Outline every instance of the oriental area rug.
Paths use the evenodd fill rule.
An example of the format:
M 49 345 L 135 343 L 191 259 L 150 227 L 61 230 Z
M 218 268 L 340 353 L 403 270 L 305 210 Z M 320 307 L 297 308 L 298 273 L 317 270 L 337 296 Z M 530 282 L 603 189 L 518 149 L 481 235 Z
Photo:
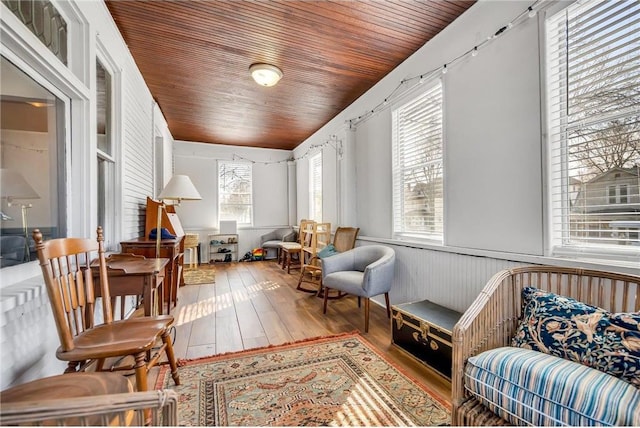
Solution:
M 179 362 L 180 386 L 174 385 L 166 365 L 161 368 L 156 389 L 171 388 L 179 394 L 178 419 L 180 425 L 193 426 L 427 426 L 446 425 L 450 423 L 449 405 L 431 395 L 426 388 L 412 381 L 382 356 L 356 332 L 332 337 L 313 339 L 282 345 Z
M 183 273 L 185 285 L 195 285 L 204 284 L 215 283 L 215 267 L 205 264 L 201 265 L 194 269 L 184 269 Z

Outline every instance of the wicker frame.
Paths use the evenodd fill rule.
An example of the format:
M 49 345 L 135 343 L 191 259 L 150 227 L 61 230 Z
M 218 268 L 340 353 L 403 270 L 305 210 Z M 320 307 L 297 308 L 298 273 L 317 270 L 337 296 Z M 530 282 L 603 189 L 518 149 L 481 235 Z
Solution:
M 521 311 L 521 291 L 523 287 L 531 286 L 573 298 L 588 304 L 600 307 L 612 312 L 634 312 L 640 310 L 640 276 L 584 269 L 547 266 L 528 266 L 498 272 L 490 279 L 474 302 L 461 318 L 454 328 L 453 334 L 452 389 L 452 424 L 459 426 L 482 425 L 500 425 L 508 423 L 498 417 L 466 393 L 464 386 L 464 365 L 468 358 L 487 350 L 509 345 L 517 326 Z
M 91 425 L 106 426 L 145 426 L 145 411 L 151 410 L 150 426 L 177 426 L 177 393 L 172 390 L 158 390 L 151 391 L 111 394 L 70 399 L 56 399 L 7 403 L 2 403 L 0 409 L 0 425 L 42 425 L 73 426 L 87 426 Z

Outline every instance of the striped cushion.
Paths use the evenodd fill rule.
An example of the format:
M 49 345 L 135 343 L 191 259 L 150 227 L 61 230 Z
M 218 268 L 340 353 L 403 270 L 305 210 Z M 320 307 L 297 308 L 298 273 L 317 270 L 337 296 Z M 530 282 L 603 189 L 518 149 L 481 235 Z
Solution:
M 535 351 L 519 348 L 506 347 L 489 350 L 469 359 L 465 367 L 465 388 L 480 401 L 495 413 L 515 425 L 560 425 L 583 426 L 603 425 L 607 426 L 640 425 L 640 390 L 628 383 L 617 378 L 580 364 Z

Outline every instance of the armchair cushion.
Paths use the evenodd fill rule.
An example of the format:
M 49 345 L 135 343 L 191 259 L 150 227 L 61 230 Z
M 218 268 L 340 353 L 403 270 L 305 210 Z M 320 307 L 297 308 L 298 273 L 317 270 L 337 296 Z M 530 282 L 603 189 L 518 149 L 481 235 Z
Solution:
M 469 392 L 492 411 L 512 424 L 541 426 L 552 425 L 587 426 L 595 425 L 636 426 L 640 425 L 640 395 L 635 387 L 617 378 L 574 362 L 539 352 L 521 348 L 503 347 L 489 350 L 469 358 L 465 368 L 465 386 Z
M 611 313 L 603 309 L 586 304 L 571 298 L 528 287 L 522 290 L 523 304 L 523 315 L 511 345 L 543 352 L 583 364 L 627 381 L 640 388 L 640 313 Z

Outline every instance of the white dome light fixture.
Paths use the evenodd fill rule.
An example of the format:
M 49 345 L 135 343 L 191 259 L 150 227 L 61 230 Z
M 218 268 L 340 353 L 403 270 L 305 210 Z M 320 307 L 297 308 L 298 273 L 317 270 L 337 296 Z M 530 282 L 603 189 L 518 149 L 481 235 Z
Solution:
M 283 76 L 283 72 L 277 67 L 269 64 L 261 63 L 255 63 L 250 66 L 249 70 L 253 78 L 259 85 L 269 87 L 276 85 Z

